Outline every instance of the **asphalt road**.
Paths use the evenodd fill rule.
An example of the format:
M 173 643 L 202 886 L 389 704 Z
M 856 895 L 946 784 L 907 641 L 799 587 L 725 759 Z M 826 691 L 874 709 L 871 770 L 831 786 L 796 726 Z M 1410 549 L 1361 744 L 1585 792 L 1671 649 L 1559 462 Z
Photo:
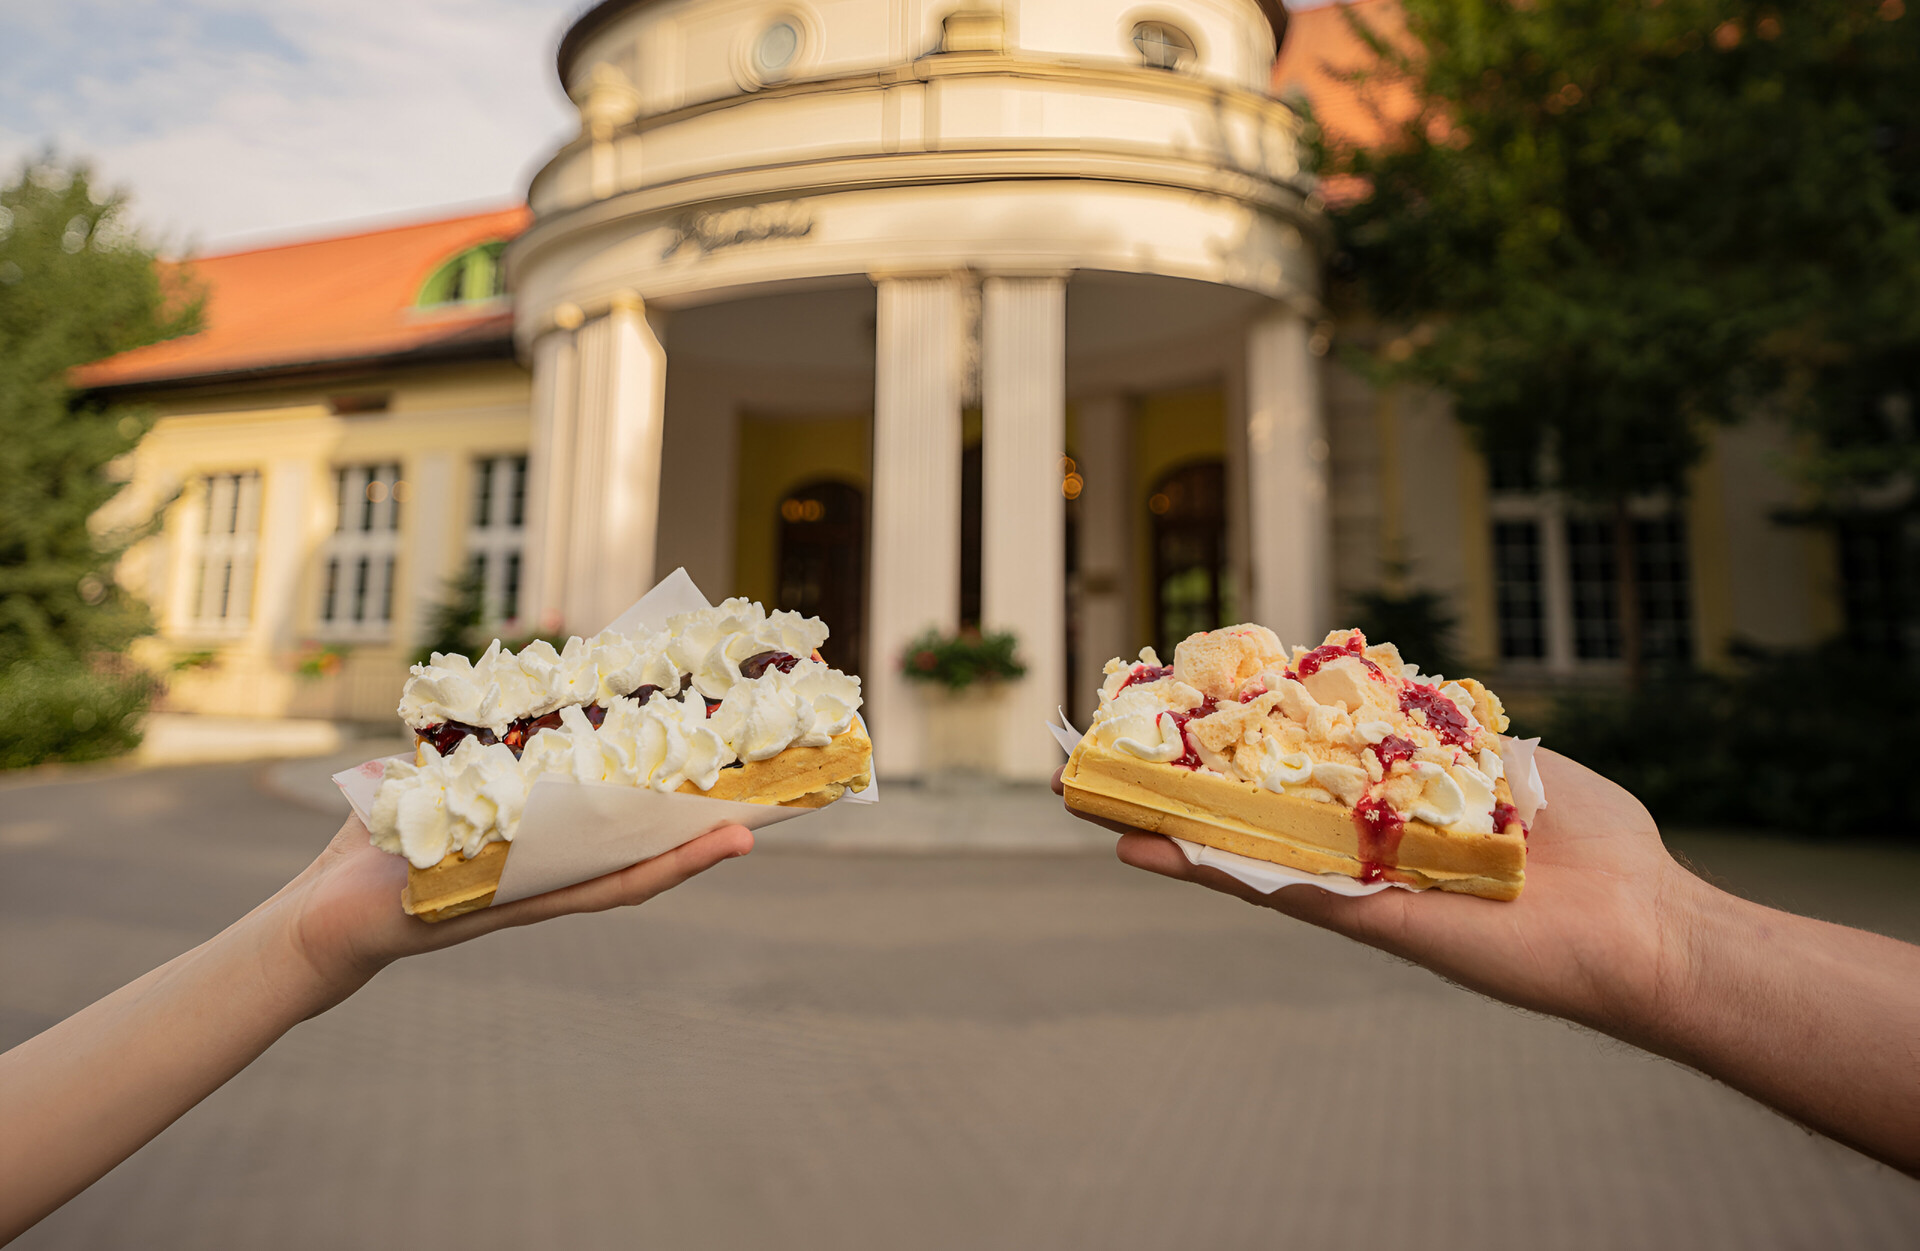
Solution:
M 390 970 L 351 1002 L 296 1030 L 245 1073 L 17 1245 L 30 1248 L 1010 1247 L 1727 1248 L 1913 1247 L 1920 1238 L 1920 1187 L 1692 1073 L 1576 1029 L 1484 1001 L 1409 967 L 1268 913 L 1123 868 L 1105 854 L 838 852 L 770 847 L 637 910 L 500 935 Z M 289 877 L 323 844 L 336 822 L 264 791 L 257 765 L 63 776 L 0 786 L 0 1046 L 11 1045 L 211 934 Z M 1815 914 L 1920 939 L 1920 855 L 1703 836 L 1683 840 L 1690 857 L 1741 891 Z

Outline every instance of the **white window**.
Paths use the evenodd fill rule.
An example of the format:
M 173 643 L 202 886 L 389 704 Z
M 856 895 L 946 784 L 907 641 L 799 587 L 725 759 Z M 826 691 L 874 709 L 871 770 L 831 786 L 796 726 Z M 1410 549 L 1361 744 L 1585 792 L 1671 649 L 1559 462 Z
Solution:
M 1183 30 L 1164 22 L 1149 21 L 1137 24 L 1132 31 L 1131 40 L 1143 64 L 1151 68 L 1169 70 L 1184 69 L 1193 61 L 1196 51 L 1193 41 Z
M 513 622 L 519 617 L 527 475 L 526 455 L 481 458 L 474 462 L 473 504 L 467 538 L 470 573 L 480 590 L 482 619 L 487 626 Z
M 1501 658 L 1508 663 L 1540 663 L 1561 672 L 1589 663 L 1618 662 L 1623 656 L 1615 534 L 1612 519 L 1584 509 L 1551 490 L 1541 490 L 1530 468 L 1495 464 L 1491 511 L 1497 623 Z M 1630 510 L 1643 656 L 1650 662 L 1691 660 L 1693 652 L 1690 567 L 1685 516 L 1672 504 L 1642 500 Z
M 336 525 L 322 552 L 319 608 L 320 632 L 332 638 L 384 638 L 388 632 L 394 611 L 401 504 L 407 489 L 396 463 L 343 466 L 335 470 Z
M 257 470 L 207 475 L 200 479 L 202 510 L 193 594 L 188 615 L 196 629 L 225 632 L 243 630 L 250 618 L 260 522 L 261 479 Z

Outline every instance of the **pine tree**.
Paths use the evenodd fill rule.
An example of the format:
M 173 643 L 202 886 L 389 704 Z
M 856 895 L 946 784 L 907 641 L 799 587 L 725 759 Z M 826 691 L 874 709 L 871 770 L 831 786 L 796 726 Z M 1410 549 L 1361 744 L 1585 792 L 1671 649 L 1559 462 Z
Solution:
M 165 283 L 151 246 L 130 223 L 125 195 L 99 193 L 86 166 L 48 157 L 32 162 L 0 190 L 0 767 L 109 753 L 137 741 L 135 726 L 149 684 L 109 660 L 150 627 L 145 607 L 114 584 L 114 565 L 137 533 L 96 535 L 89 521 L 122 487 L 109 470 L 113 461 L 131 450 L 151 424 L 149 415 L 78 395 L 68 380 L 72 369 L 121 351 L 191 330 L 199 308 L 188 290 Z

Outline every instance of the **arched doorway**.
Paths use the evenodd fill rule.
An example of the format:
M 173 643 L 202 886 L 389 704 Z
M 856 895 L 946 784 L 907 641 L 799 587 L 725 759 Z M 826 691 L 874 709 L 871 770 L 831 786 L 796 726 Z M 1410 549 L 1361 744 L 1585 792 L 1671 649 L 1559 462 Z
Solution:
M 828 663 L 851 673 L 861 668 L 864 618 L 866 499 L 862 489 L 839 481 L 815 480 L 789 491 L 778 506 L 777 607 L 821 618 L 832 632 L 821 654 Z
M 1149 493 L 1148 506 L 1151 516 L 1153 568 L 1152 594 L 1156 649 L 1169 662 L 1175 645 L 1192 633 L 1219 627 L 1231 610 L 1226 543 L 1225 475 L 1224 462 L 1215 459 L 1188 463 L 1161 476 Z

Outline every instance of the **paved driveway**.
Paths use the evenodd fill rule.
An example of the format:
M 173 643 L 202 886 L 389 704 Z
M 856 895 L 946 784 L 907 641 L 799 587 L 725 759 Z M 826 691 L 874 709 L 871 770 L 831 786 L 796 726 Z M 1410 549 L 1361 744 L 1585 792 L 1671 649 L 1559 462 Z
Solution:
M 1104 853 L 896 853 L 768 847 L 642 909 L 502 935 L 390 970 L 354 1000 L 293 1032 L 243 1075 L 17 1245 L 37 1248 L 368 1247 L 1420 1247 L 1912 1247 L 1920 1236 L 1920 1187 L 1677 1067 L 1453 989 L 1420 971 L 1264 912 L 1123 868 Z M 328 837 L 334 820 L 265 792 L 256 765 L 62 777 L 0 788 L 0 1047 L 14 1043 L 218 929 L 291 875 Z M 1685 849 L 1740 890 L 1823 915 L 1920 938 L 1920 858 L 1702 836 Z

